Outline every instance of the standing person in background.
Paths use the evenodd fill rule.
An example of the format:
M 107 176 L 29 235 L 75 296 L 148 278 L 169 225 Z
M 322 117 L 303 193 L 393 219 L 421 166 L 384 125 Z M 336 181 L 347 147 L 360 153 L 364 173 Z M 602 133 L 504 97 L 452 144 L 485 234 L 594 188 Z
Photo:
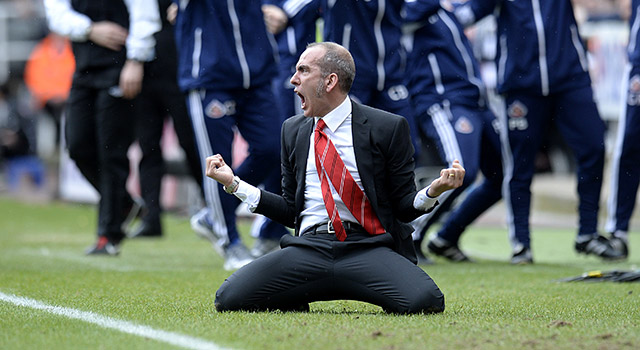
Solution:
M 324 40 L 338 43 L 350 50 L 359 73 L 350 92 L 350 97 L 359 102 L 405 117 L 409 122 L 411 129 L 411 136 L 417 157 L 419 153 L 417 129 L 414 120 L 414 113 L 409 100 L 409 93 L 405 85 L 406 53 L 401 45 L 402 29 L 402 19 L 400 13 L 405 0 L 380 0 L 364 1 L 342 0 L 285 0 L 281 6 L 290 17 L 294 10 L 304 11 L 302 7 L 312 8 L 310 11 L 319 11 L 324 21 Z
M 123 224 L 136 206 L 126 190 L 126 181 L 129 174 L 128 148 L 133 138 L 133 99 L 140 92 L 143 78 L 143 62 L 153 60 L 155 42 L 153 35 L 161 27 L 156 0 L 117 0 L 106 2 L 99 2 L 91 0 L 44 0 L 46 15 L 51 30 L 70 39 L 76 62 L 76 67 L 67 106 L 65 136 L 70 155 L 86 179 L 90 182 L 100 195 L 98 219 L 98 239 L 95 245 L 88 250 L 86 254 L 101 254 L 116 255 L 119 251 L 119 245 L 124 238 Z
M 330 1 L 324 0 L 322 9 L 324 21 L 324 40 L 335 42 L 344 46 L 353 55 L 358 73 L 349 95 L 357 101 L 404 117 L 409 121 L 411 136 L 417 157 L 420 151 L 414 114 L 405 82 L 406 69 L 406 53 L 401 44 L 402 26 L 401 10 L 405 0 L 383 0 L 363 1 L 341 0 Z
M 274 37 L 267 32 L 260 0 L 201 1 L 179 2 L 176 24 L 176 42 L 178 49 L 178 82 L 181 89 L 188 93 L 188 107 L 196 136 L 197 146 L 203 162 L 206 156 L 218 152 L 231 162 L 234 133 L 237 129 L 249 145 L 249 155 L 235 171 L 253 185 L 263 184 L 266 189 L 280 194 L 279 140 L 278 135 L 282 119 L 271 85 L 276 73 L 277 48 Z M 195 231 L 211 239 L 215 247 L 225 258 L 224 269 L 231 270 L 240 268 L 254 259 L 240 238 L 236 225 L 236 208 L 240 202 L 235 197 L 225 195 L 222 186 L 210 181 L 205 181 L 204 185 L 207 208 L 193 217 L 191 223 Z M 280 238 L 290 232 L 283 226 L 266 219 L 261 228 L 253 250 L 254 255 L 262 255 L 278 248 Z
M 319 17 L 319 0 L 308 0 L 308 6 L 295 6 L 287 0 L 273 0 L 262 6 L 265 17 L 265 22 L 269 31 L 275 35 L 278 45 L 279 56 L 278 69 L 278 74 L 274 81 L 274 85 L 282 112 L 282 116 L 286 118 L 301 113 L 300 101 L 294 92 L 290 80 L 295 71 L 295 66 L 299 57 L 308 44 L 316 41 L 316 21 Z M 288 7 L 281 7 L 288 3 Z
M 163 154 L 160 142 L 164 129 L 164 123 L 167 116 L 171 116 L 174 128 L 181 147 L 184 151 L 188 171 L 201 189 L 202 187 L 202 172 L 193 129 L 186 105 L 185 97 L 177 85 L 177 56 L 174 29 L 167 17 L 167 11 L 173 0 L 156 0 L 159 8 L 159 14 L 162 20 L 162 29 L 154 35 L 156 42 L 156 59 L 150 62 L 145 63 L 144 72 L 144 79 L 141 92 L 136 101 L 136 131 L 138 142 L 142 151 L 142 156 L 139 166 L 141 196 L 145 204 L 145 211 L 142 216 L 140 225 L 131 233 L 131 237 L 158 237 L 162 236 L 160 193 L 164 168 Z
M 575 248 L 578 253 L 592 254 L 608 260 L 621 258 L 623 254 L 613 249 L 608 239 L 598 233 L 597 223 L 604 162 L 604 136 L 605 126 L 599 115 L 593 96 L 587 64 L 587 57 L 578 30 L 570 0 L 535 0 L 527 1 L 471 0 L 455 8 L 455 14 L 462 25 L 469 25 L 489 14 L 495 14 L 497 19 L 497 54 L 498 92 L 503 95 L 505 105 L 501 123 L 508 140 L 503 146 L 504 177 L 503 192 L 507 208 L 507 220 L 512 247 L 512 264 L 533 263 L 531 248 L 529 220 L 531 199 L 530 187 L 535 168 L 534 164 L 535 156 L 551 123 L 555 123 L 577 159 L 578 169 L 579 227 L 575 242 Z
M 256 188 L 241 180 L 218 154 L 208 157 L 206 175 L 225 185 L 226 190 L 244 201 L 251 208 L 295 229 L 296 236 L 285 236 L 281 241 L 282 249 L 255 261 L 232 274 L 216 292 L 215 306 L 218 311 L 251 310 L 309 310 L 310 301 L 349 299 L 372 303 L 391 313 L 436 313 L 444 311 L 445 304 L 442 292 L 426 272 L 417 266 L 408 222 L 433 209 L 437 204 L 437 195 L 462 185 L 464 170 L 457 162 L 450 168 L 442 170 L 439 177 L 428 187 L 417 191 L 414 179 L 413 147 L 410 141 L 408 122 L 402 117 L 363 105 L 350 99 L 348 94 L 356 72 L 354 60 L 345 48 L 332 42 L 310 44 L 301 56 L 291 82 L 301 99 L 304 113 L 288 119 L 282 124 L 282 151 L 281 155 L 283 194 L 276 194 Z
M 413 68 L 407 76 L 408 86 L 416 115 L 416 121 L 423 134 L 433 140 L 444 163 L 451 165 L 456 158 L 466 170 L 464 183 L 461 187 L 440 196 L 441 205 L 435 208 L 432 214 L 423 216 L 414 222 L 414 242 L 420 263 L 429 263 L 428 258 L 422 254 L 421 244 L 428 230 L 451 206 L 460 193 L 474 182 L 479 171 L 484 174 L 484 179 L 473 191 L 453 216 L 455 220 L 448 220 L 453 226 L 470 212 L 483 211 L 501 199 L 502 170 L 497 120 L 487 105 L 485 88 L 471 46 L 454 14 L 441 6 L 439 0 L 407 1 L 404 13 L 408 35 L 405 42 L 409 44 L 408 66 Z M 428 248 L 431 253 L 455 261 L 469 261 L 468 257 L 458 248 L 459 235 L 448 234 L 449 229 L 440 231 L 429 240 Z
M 611 234 L 610 243 L 624 258 L 628 258 L 628 239 L 629 223 L 634 209 L 640 181 L 640 37 L 638 36 L 640 28 L 640 0 L 631 0 L 631 15 L 629 19 L 630 31 L 628 47 L 628 64 L 627 68 L 628 78 L 626 85 L 626 103 L 620 116 L 618 127 L 617 140 L 613 154 L 610 178 L 610 196 L 608 200 L 608 214 L 605 229 Z

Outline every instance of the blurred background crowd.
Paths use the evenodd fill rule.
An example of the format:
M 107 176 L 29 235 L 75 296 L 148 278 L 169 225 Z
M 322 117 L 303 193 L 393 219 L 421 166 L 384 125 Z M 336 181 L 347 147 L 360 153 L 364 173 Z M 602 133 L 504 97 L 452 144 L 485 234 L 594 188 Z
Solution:
M 70 90 L 75 64 L 73 53 L 68 39 L 49 31 L 42 0 L 0 0 L 0 194 L 10 195 L 27 200 L 47 201 L 57 199 L 93 203 L 98 201 L 98 195 L 77 170 L 65 151 L 61 125 L 63 109 Z M 197 187 L 190 178 L 183 181 L 179 179 L 187 172 L 183 154 L 171 125 L 167 125 L 163 138 L 165 161 L 169 174 L 164 181 L 163 202 L 168 210 L 187 211 L 191 205 L 198 206 L 201 199 Z M 133 166 L 129 187 L 134 194 L 141 193 L 137 182 L 137 167 Z M 134 144 L 129 153 L 132 164 L 137 164 L 142 156 L 139 148 Z

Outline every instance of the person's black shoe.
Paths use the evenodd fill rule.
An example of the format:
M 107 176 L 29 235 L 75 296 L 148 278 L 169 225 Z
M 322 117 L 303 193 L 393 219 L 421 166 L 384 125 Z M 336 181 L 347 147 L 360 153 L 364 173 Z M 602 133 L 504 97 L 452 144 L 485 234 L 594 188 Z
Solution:
M 518 250 L 514 251 L 512 257 L 510 261 L 511 264 L 516 265 L 526 265 L 533 264 L 533 261 L 531 249 L 528 247 L 521 246 Z
M 162 230 L 159 224 L 153 225 L 155 224 L 150 224 L 144 221 L 142 221 L 130 235 L 130 238 L 158 238 L 162 237 Z
M 108 238 L 104 236 L 99 236 L 98 240 L 94 246 L 90 247 L 85 251 L 86 255 L 102 255 L 117 256 L 119 253 L 119 243 L 115 243 L 111 242 Z
M 611 246 L 610 241 L 606 238 L 602 236 L 598 235 L 598 236 L 588 240 L 580 242 L 576 241 L 575 244 L 575 250 L 579 253 L 587 255 L 592 254 L 597 256 L 605 260 L 620 260 L 625 258 L 622 251 L 618 251 Z
M 421 241 L 414 241 L 414 245 L 418 262 L 418 265 L 431 265 L 435 263 L 423 253 L 421 246 Z
M 614 235 L 613 234 L 609 240 L 609 242 L 610 246 L 616 251 L 621 253 L 622 257 L 622 259 L 626 259 L 628 256 L 628 243 L 626 238 L 625 237 L 621 237 Z
M 471 259 L 466 256 L 459 248 L 456 244 L 451 244 L 437 237 L 433 237 L 435 238 L 430 239 L 427 246 L 429 252 L 435 255 L 443 257 L 451 261 L 456 262 L 471 262 Z

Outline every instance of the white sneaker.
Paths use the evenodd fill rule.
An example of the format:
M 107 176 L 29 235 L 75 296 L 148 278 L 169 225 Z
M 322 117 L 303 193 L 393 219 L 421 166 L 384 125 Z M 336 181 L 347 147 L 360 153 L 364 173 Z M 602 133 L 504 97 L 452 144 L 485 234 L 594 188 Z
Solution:
M 267 239 L 259 238 L 256 239 L 252 248 L 250 252 L 253 257 L 257 258 L 267 254 L 280 248 L 279 239 Z
M 213 242 L 218 240 L 218 238 L 213 231 L 212 227 L 213 225 L 211 220 L 209 216 L 209 212 L 208 208 L 204 207 L 195 214 L 190 218 L 190 223 L 191 227 L 196 233 L 196 234 L 202 238 L 207 239 Z
M 248 250 L 243 243 L 236 243 L 231 245 L 230 245 L 224 250 L 225 254 L 225 261 L 223 266 L 225 270 L 229 271 L 236 270 L 246 265 L 254 260 Z
M 213 224 L 209 214 L 209 209 L 206 206 L 191 217 L 190 222 L 191 227 L 196 233 L 200 237 L 206 239 L 210 241 L 214 249 L 223 257 L 225 257 L 225 253 L 224 248 L 227 243 L 227 238 L 220 235 L 216 233 L 213 229 Z
M 513 251 L 513 255 L 512 255 L 510 263 L 514 265 L 526 265 L 533 264 L 533 261 L 531 249 L 523 246 L 519 246 L 516 250 Z

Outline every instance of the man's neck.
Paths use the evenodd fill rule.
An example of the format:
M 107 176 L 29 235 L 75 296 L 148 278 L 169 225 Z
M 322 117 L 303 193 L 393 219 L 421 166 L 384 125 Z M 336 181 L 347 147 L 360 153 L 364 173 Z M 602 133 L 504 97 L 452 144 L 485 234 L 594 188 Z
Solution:
M 351 101 L 347 96 L 339 104 L 328 113 L 321 117 L 325 122 L 328 127 L 334 132 L 342 122 L 350 115 L 352 110 Z
M 318 116 L 321 118 L 328 114 L 332 112 L 341 105 L 348 99 L 348 95 L 342 94 L 337 94 L 333 95 L 328 95 L 327 98 L 329 100 L 328 107 L 329 107 L 327 113 L 321 116 Z

